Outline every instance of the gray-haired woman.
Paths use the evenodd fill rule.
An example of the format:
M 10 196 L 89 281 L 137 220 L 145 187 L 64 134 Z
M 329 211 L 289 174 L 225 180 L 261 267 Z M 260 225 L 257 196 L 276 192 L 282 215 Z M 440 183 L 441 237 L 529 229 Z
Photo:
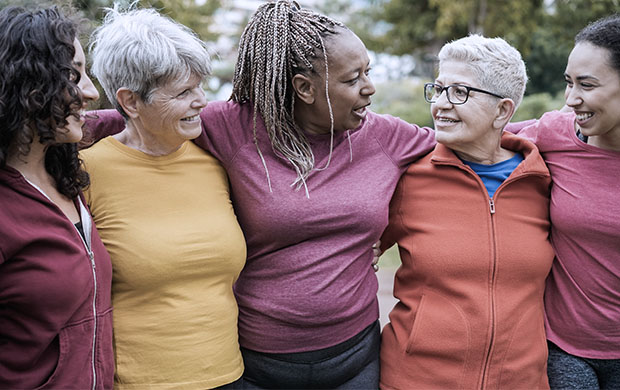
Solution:
M 115 388 L 210 388 L 228 385 L 241 377 L 243 366 L 237 335 L 237 308 L 232 287 L 245 261 L 245 242 L 232 208 L 226 174 L 216 159 L 189 141 L 201 133 L 200 111 L 207 105 L 201 84 L 210 71 L 209 55 L 203 43 L 186 28 L 152 10 L 134 10 L 125 13 L 110 9 L 102 26 L 95 31 L 91 45 L 93 72 L 102 84 L 108 98 L 125 119 L 125 127 L 120 133 L 102 140 L 81 154 L 92 182 L 86 196 L 103 241 L 111 256 L 113 267 L 112 301 L 114 306 L 114 344 L 116 360 Z
M 381 388 L 396 389 L 548 388 L 543 299 L 545 281 L 552 264 L 553 252 L 549 239 L 549 202 L 551 178 L 543 159 L 533 143 L 503 131 L 522 99 L 527 79 L 525 65 L 518 51 L 502 39 L 473 35 L 445 44 L 439 53 L 439 73 L 435 81 L 425 86 L 425 96 L 431 107 L 438 144 L 433 152 L 411 165 L 400 180 L 390 207 L 390 223 L 382 239 L 385 248 L 398 242 L 402 263 L 396 274 L 394 295 L 399 301 L 390 314 L 390 322 L 383 330 L 381 352 Z

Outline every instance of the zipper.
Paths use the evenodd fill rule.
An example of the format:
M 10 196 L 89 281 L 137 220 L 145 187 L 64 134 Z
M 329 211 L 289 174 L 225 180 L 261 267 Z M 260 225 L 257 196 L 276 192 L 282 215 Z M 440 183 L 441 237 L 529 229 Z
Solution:
M 92 390 L 95 390 L 97 381 L 95 362 L 96 340 L 98 322 L 97 319 L 96 300 L 97 296 L 97 283 L 96 264 L 94 258 L 94 252 L 91 250 L 92 244 L 91 236 L 92 232 L 92 220 L 86 208 L 78 196 L 78 201 L 80 208 L 80 213 L 84 234 L 84 238 L 78 231 L 78 235 L 82 241 L 89 258 L 93 279 L 93 297 L 92 301 L 93 319 L 93 331 L 91 357 L 91 366 L 93 378 Z
M 491 279 L 491 311 L 490 309 L 491 317 L 491 335 L 488 348 L 486 352 L 485 362 L 483 367 L 481 389 L 484 389 L 487 381 L 488 370 L 491 358 L 491 352 L 493 347 L 495 332 L 496 313 L 495 312 L 495 280 L 497 264 L 497 254 L 494 216 L 495 212 L 495 204 L 493 199 L 489 197 L 489 203 L 491 220 L 492 238 L 492 257 L 493 261 Z
M 483 368 L 480 388 L 484 389 L 488 379 L 487 377 L 495 335 L 495 323 L 496 319 L 495 304 L 495 280 L 497 269 L 497 253 L 494 215 L 496 212 L 496 206 L 493 198 L 489 198 L 489 209 L 491 220 L 492 236 L 493 240 L 492 245 L 492 255 L 493 261 L 491 277 L 491 335 L 488 348 L 486 352 L 485 361 Z M 515 176 L 511 176 L 504 181 L 495 191 L 495 197 L 505 187 L 513 182 L 520 180 L 526 177 L 536 176 L 541 177 L 548 177 L 550 174 L 527 172 Z M 473 176 L 486 193 L 486 188 L 475 172 L 468 166 L 462 163 L 460 164 L 450 161 L 444 161 L 438 160 L 437 163 L 443 165 L 450 165 L 463 170 Z
M 79 196 L 77 198 L 79 206 L 80 219 L 83 227 L 85 237 L 79 232 L 77 228 L 42 189 L 38 186 L 30 181 L 20 172 L 23 179 L 45 197 L 50 202 L 59 209 L 60 213 L 66 218 L 73 227 L 81 241 L 85 249 L 90 261 L 94 285 L 92 305 L 93 311 L 93 318 L 94 322 L 93 329 L 93 341 L 91 355 L 91 365 L 93 377 L 93 381 L 92 390 L 95 390 L 97 382 L 95 364 L 95 357 L 97 325 L 96 299 L 97 295 L 97 287 L 96 268 L 94 258 L 94 253 L 90 250 L 91 244 L 92 220 L 87 210 Z M 85 239 L 85 238 L 88 240 L 88 244 Z
M 96 337 L 97 331 L 97 315 L 96 306 L 97 288 L 96 267 L 94 259 L 94 253 L 88 248 L 88 253 L 92 268 L 93 279 L 94 283 L 94 288 L 93 299 L 92 303 L 94 324 L 93 325 L 93 338 L 91 356 L 91 365 L 93 377 L 93 381 L 92 390 L 95 390 L 97 380 L 95 364 Z

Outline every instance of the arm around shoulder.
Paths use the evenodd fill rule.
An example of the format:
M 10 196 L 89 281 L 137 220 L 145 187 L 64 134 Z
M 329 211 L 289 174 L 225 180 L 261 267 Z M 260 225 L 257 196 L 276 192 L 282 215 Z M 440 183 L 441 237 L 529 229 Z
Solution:
M 85 128 L 87 141 L 94 143 L 104 138 L 121 132 L 125 127 L 125 121 L 121 114 L 117 110 L 109 109 L 93 111 L 90 111 L 86 116 Z
M 388 115 L 373 114 L 369 123 L 372 127 L 370 130 L 375 136 L 386 152 L 398 167 L 403 168 L 430 152 L 436 145 L 434 130 L 428 127 L 420 127 L 414 124 L 411 124 L 399 118 Z

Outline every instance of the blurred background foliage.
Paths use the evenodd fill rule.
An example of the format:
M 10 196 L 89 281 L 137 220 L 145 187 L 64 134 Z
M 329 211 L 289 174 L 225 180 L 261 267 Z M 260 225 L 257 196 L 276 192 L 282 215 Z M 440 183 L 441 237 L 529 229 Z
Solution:
M 563 73 L 568 55 L 572 47 L 574 35 L 589 22 L 620 10 L 620 0 L 377 0 L 297 0 L 302 6 L 312 8 L 343 21 L 362 38 L 373 55 L 373 76 L 378 91 L 373 99 L 373 110 L 394 115 L 421 125 L 432 126 L 428 105 L 422 99 L 422 85 L 435 77 L 435 55 L 444 43 L 471 33 L 478 33 L 488 36 L 501 36 L 520 50 L 526 62 L 530 79 L 525 98 L 513 120 L 521 120 L 540 116 L 545 111 L 560 108 L 563 104 L 564 77 Z M 264 1 L 258 0 L 120 0 L 121 5 L 137 2 L 140 7 L 152 7 L 193 29 L 202 39 L 210 43 L 217 54 L 214 63 L 214 75 L 205 87 L 210 99 L 227 99 L 229 95 L 238 39 L 250 15 Z M 43 6 L 54 4 L 73 8 L 84 21 L 83 43 L 86 48 L 88 33 L 102 21 L 104 7 L 111 7 L 114 0 L 0 0 L 0 8 L 8 5 Z M 102 99 L 101 106 L 107 106 L 107 102 Z

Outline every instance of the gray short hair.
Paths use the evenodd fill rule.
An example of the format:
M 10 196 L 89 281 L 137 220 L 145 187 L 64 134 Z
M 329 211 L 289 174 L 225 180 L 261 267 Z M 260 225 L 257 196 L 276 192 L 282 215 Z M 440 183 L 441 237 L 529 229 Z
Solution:
M 458 61 L 467 63 L 473 71 L 481 88 L 513 100 L 516 108 L 521 103 L 525 90 L 526 84 L 528 79 L 525 64 L 518 50 L 501 38 L 489 38 L 473 34 L 472 35 L 453 41 L 444 45 L 438 55 L 440 66 L 443 61 Z
M 199 39 L 193 31 L 152 9 L 136 9 L 121 11 L 116 7 L 108 8 L 103 24 L 94 31 L 89 45 L 92 58 L 91 70 L 101 84 L 109 100 L 121 114 L 126 115 L 116 100 L 116 93 L 119 88 L 126 88 L 136 93 L 146 102 L 150 102 L 153 91 L 173 80 L 194 74 L 204 80 L 211 72 L 210 54 L 205 43 Z

